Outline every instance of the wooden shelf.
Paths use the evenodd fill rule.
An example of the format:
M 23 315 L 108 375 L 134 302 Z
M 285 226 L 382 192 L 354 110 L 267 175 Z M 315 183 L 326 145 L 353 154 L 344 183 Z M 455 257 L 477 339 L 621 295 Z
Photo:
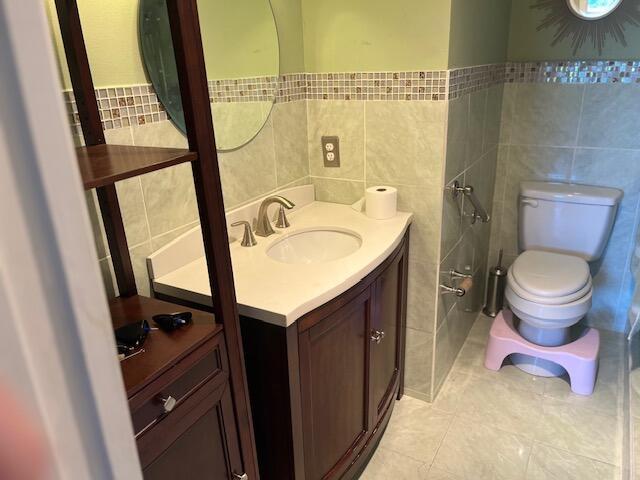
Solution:
M 168 148 L 144 147 L 102 144 L 86 147 L 80 147 L 76 149 L 80 170 L 85 190 L 112 184 L 121 180 L 182 163 L 197 160 L 197 154 L 186 149 Z
M 109 304 L 114 328 L 130 323 L 146 319 L 153 327 L 152 316 L 157 314 L 189 311 L 193 314 L 193 324 L 169 333 L 158 330 L 150 331 L 143 347 L 145 352 L 120 362 L 127 395 L 130 397 L 171 367 L 207 340 L 220 333 L 223 329 L 222 325 L 214 323 L 213 314 L 189 308 L 176 304 L 138 295 L 125 298 L 119 297 L 111 300 Z

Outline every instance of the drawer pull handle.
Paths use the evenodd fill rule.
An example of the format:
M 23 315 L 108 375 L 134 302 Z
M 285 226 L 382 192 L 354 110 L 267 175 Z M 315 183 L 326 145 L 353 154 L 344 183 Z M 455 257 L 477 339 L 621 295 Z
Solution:
M 177 403 L 177 401 L 174 397 L 170 396 L 166 397 L 168 398 L 161 399 L 161 400 L 165 413 L 168 413 L 172 411 L 175 407 Z
M 385 331 L 373 330 L 372 331 L 370 339 L 377 344 L 381 344 L 380 343 L 385 336 Z
M 236 480 L 248 480 L 249 478 L 247 474 L 245 473 L 240 474 L 234 473 L 233 474 L 233 478 Z

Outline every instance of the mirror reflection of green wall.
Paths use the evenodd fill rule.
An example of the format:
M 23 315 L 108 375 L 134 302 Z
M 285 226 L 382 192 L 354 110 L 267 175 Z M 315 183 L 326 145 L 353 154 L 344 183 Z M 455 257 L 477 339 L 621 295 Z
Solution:
M 269 0 L 198 0 L 198 7 L 212 113 L 218 150 L 235 150 L 254 138 L 267 121 L 276 95 L 279 70 L 279 49 L 276 25 Z M 158 95 L 172 120 L 181 130 L 185 131 L 184 119 L 165 0 L 140 0 L 140 41 L 146 68 Z

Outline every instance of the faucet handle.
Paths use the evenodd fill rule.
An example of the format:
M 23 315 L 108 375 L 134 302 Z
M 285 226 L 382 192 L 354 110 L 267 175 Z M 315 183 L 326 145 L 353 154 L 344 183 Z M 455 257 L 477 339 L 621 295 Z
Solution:
M 242 247 L 249 247 L 256 246 L 257 242 L 252 231 L 250 222 L 246 221 L 238 221 L 231 224 L 232 227 L 239 226 L 244 226 L 244 232 L 241 244 Z
M 280 204 L 276 219 L 275 226 L 278 228 L 287 228 L 291 225 L 290 224 L 286 216 L 285 207 L 281 204 Z

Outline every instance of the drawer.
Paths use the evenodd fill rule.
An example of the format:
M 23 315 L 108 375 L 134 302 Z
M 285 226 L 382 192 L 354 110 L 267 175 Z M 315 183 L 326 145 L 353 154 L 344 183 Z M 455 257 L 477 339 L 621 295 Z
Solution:
M 134 396 L 129 401 L 134 431 L 137 436 L 169 414 L 176 407 L 180 405 L 191 395 L 207 382 L 212 381 L 214 385 L 222 384 L 228 380 L 228 368 L 223 335 L 217 335 L 187 356 Z

